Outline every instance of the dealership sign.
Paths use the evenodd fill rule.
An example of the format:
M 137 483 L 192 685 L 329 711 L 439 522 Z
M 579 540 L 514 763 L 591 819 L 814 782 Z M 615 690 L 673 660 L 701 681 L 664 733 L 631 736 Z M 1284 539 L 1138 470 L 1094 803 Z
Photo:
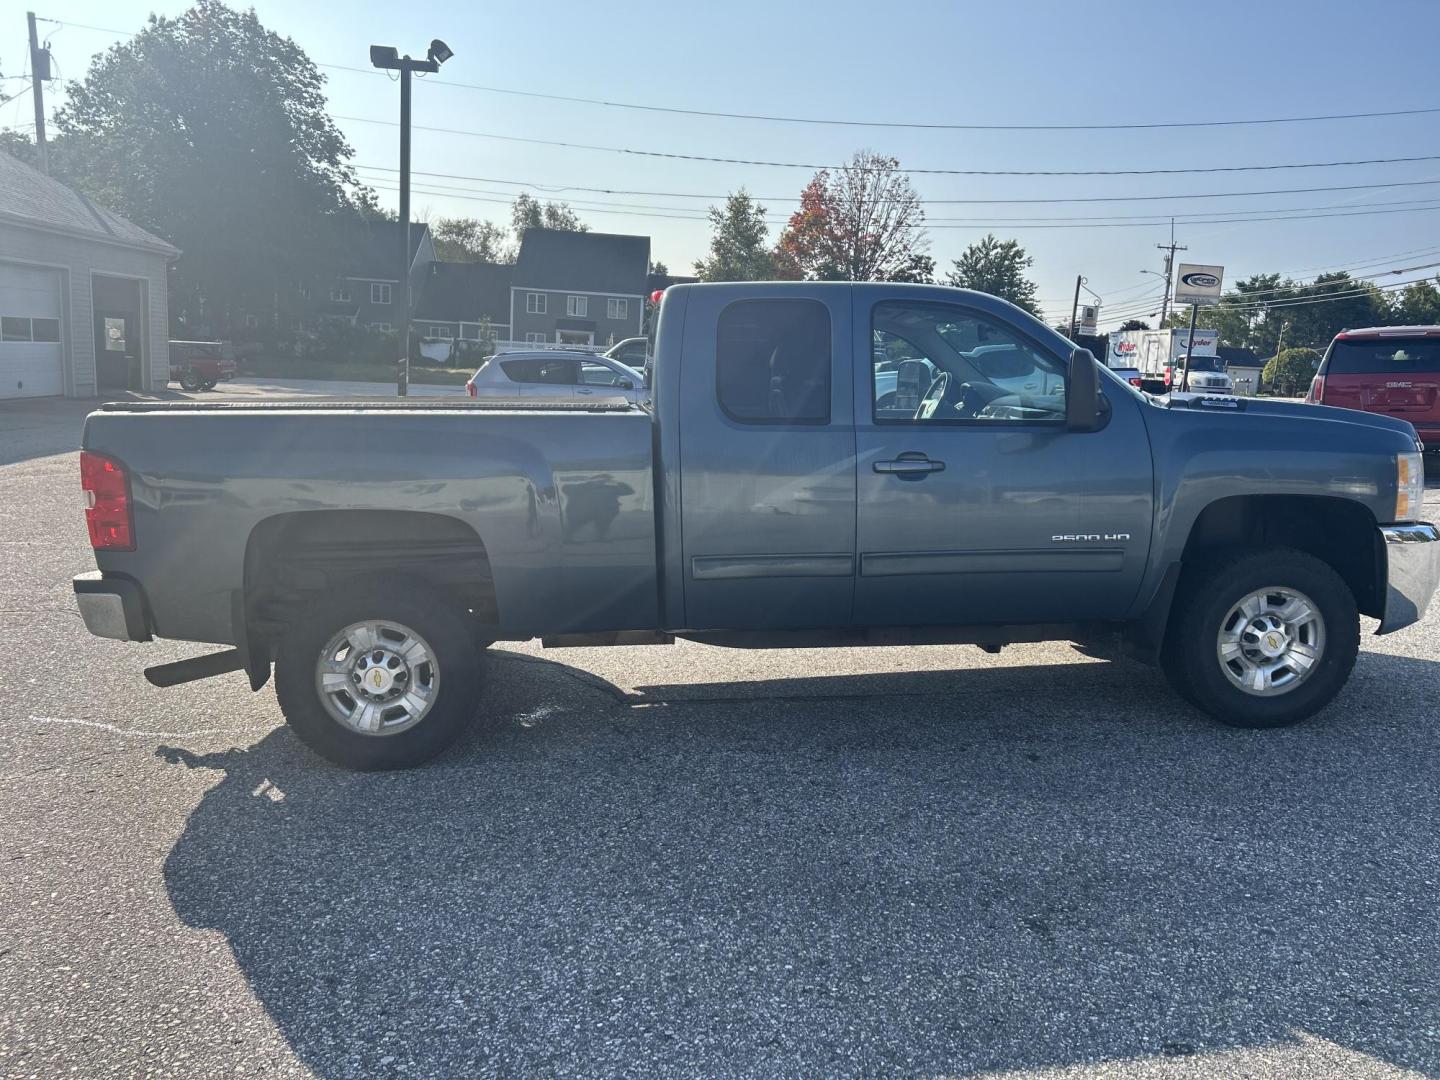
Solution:
M 1081 305 L 1079 309 L 1079 334 L 1094 336 L 1097 332 L 1099 305 Z
M 1180 304 L 1211 305 L 1218 304 L 1221 297 L 1223 273 L 1223 266 L 1180 263 L 1176 272 L 1173 297 L 1173 303 Z

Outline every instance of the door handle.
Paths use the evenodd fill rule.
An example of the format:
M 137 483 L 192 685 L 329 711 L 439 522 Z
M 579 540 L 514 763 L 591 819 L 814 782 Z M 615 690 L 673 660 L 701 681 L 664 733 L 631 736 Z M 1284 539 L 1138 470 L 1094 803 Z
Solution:
M 878 460 L 873 463 L 875 473 L 900 475 L 905 478 L 917 478 L 928 473 L 943 471 L 945 467 L 945 462 L 930 459 L 922 453 L 906 453 L 893 460 Z
M 582 389 L 584 388 L 575 390 L 577 394 L 592 395 L 595 391 L 588 389 Z

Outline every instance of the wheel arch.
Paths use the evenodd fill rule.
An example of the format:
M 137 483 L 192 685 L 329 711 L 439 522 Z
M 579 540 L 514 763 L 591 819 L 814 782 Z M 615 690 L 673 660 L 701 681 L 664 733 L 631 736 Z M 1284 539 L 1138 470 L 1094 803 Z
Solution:
M 348 581 L 375 576 L 414 580 L 442 588 L 462 603 L 479 626 L 495 625 L 499 617 L 489 553 L 481 537 L 467 522 L 449 515 L 420 511 L 319 509 L 287 512 L 267 517 L 256 524 L 246 541 L 242 592 L 234 613 L 237 637 L 243 633 L 253 688 L 263 686 L 279 635 L 310 595 L 339 587 Z
M 1136 656 L 1153 662 L 1163 644 L 1176 594 L 1187 569 L 1224 550 L 1269 547 L 1290 547 L 1312 554 L 1334 568 L 1350 588 L 1360 612 L 1377 618 L 1383 614 L 1385 598 L 1385 557 L 1374 514 L 1361 502 L 1336 496 L 1246 494 L 1221 497 L 1207 504 L 1193 520 L 1179 559 L 1166 565 L 1150 604 L 1133 623 L 1130 638 Z

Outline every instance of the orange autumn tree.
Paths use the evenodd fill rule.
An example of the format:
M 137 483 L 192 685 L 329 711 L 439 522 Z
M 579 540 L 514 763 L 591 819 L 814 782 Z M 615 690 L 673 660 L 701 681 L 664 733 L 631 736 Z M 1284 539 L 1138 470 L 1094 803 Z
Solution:
M 791 216 L 774 252 L 778 276 L 788 279 L 914 281 L 929 280 L 933 274 L 933 260 L 925 253 L 929 243 L 923 227 L 924 213 L 920 199 L 896 158 L 859 150 L 848 164 L 836 170 L 820 169 L 801 193 L 799 207 Z

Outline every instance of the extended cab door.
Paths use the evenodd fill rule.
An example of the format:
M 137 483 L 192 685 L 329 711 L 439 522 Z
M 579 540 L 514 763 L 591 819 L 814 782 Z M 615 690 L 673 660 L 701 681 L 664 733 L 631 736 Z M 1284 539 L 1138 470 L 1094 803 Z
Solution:
M 1135 597 L 1146 564 L 1152 519 L 1153 466 L 1139 398 L 1101 374 L 1101 388 L 1109 403 L 1108 421 L 1099 432 L 1069 432 L 1064 423 L 1068 349 L 1053 331 L 1021 319 L 1008 305 L 973 294 L 962 303 L 944 290 L 897 292 L 882 286 L 859 286 L 855 293 L 858 572 L 854 620 L 868 626 L 1064 621 L 1121 617 Z
M 706 286 L 689 293 L 684 326 L 677 411 L 680 449 L 681 576 L 684 592 L 684 626 L 690 629 L 759 629 L 847 626 L 852 608 L 855 555 L 855 435 L 852 422 L 851 289 L 843 286 L 785 287 L 766 298 L 766 286 L 751 283 L 734 287 Z

